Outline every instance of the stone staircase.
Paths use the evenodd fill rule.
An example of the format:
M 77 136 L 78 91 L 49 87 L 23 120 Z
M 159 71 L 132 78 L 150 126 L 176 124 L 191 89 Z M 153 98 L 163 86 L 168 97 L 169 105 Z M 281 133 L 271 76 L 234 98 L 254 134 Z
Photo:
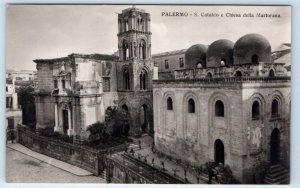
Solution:
M 203 181 L 203 182 L 208 183 L 209 179 L 208 174 L 201 173 L 199 177 L 200 178 L 200 182 Z M 220 184 L 220 183 L 216 181 L 215 177 L 213 177 L 211 181 L 211 184 Z M 220 175 L 217 175 L 219 181 L 221 179 Z
M 290 182 L 290 174 L 289 170 L 288 170 L 281 165 L 279 164 L 275 164 L 271 166 L 270 166 L 269 170 L 268 170 L 264 180 L 265 185 L 266 184 L 289 184 Z

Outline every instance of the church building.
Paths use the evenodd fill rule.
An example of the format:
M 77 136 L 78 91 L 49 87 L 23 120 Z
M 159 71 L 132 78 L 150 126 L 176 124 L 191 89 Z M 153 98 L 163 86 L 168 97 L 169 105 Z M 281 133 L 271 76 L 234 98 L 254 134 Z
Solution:
M 108 107 L 116 107 L 121 108 L 127 111 L 130 117 L 129 133 L 132 135 L 136 134 L 147 133 L 153 136 L 152 103 L 152 91 L 153 63 L 151 59 L 151 46 L 150 15 L 143 10 L 132 7 L 124 10 L 118 16 L 118 48 L 119 56 L 99 54 L 71 54 L 65 57 L 50 59 L 35 59 L 37 70 L 36 105 L 37 129 L 41 128 L 52 127 L 54 131 L 67 135 L 72 135 L 76 138 L 83 140 L 87 139 L 86 128 L 97 122 L 103 122 L 105 119 L 105 112 Z
M 208 162 L 221 163 L 231 169 L 235 178 L 242 183 L 254 183 L 253 178 L 258 171 L 263 169 L 264 164 L 271 165 L 277 165 L 288 170 L 290 157 L 290 127 L 291 85 L 289 77 L 283 63 L 275 63 L 271 61 L 271 49 L 269 41 L 263 36 L 258 34 L 247 34 L 239 39 L 234 43 L 225 39 L 217 40 L 208 46 L 201 44 L 196 44 L 187 49 L 185 56 L 185 69 L 174 70 L 175 79 L 153 81 L 154 111 L 154 125 L 156 149 L 160 152 L 175 159 L 183 161 L 194 166 L 200 166 Z

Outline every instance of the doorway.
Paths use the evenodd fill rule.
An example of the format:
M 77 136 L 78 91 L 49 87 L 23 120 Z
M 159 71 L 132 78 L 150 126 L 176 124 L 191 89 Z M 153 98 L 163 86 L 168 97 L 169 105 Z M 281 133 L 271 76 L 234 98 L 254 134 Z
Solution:
M 67 133 L 68 127 L 69 129 L 68 124 L 69 124 L 68 119 L 68 110 L 62 110 L 63 120 L 63 132 L 66 136 Z
M 147 105 L 144 104 L 143 106 L 142 104 L 140 117 L 141 121 L 141 129 L 143 133 L 144 131 L 144 133 L 148 131 L 148 112 L 147 114 L 148 109 Z
M 215 148 L 215 154 L 214 152 L 215 161 L 218 165 L 220 163 L 224 164 L 224 146 L 223 142 L 219 139 L 218 138 L 215 142 L 214 146 Z
M 276 128 L 272 131 L 271 135 L 270 150 L 270 160 L 271 164 L 275 164 L 280 162 L 280 133 L 279 129 Z

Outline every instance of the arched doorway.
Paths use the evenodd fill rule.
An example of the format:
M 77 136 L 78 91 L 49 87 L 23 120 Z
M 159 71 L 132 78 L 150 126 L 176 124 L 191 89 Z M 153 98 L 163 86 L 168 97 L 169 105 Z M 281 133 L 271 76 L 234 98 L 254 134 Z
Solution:
M 148 122 L 148 108 L 146 104 L 144 104 L 143 106 L 142 104 L 140 116 L 141 124 L 141 130 L 142 132 L 146 132 L 149 131 Z
M 124 110 L 126 112 L 126 116 L 129 117 L 128 120 L 124 121 L 122 133 L 126 135 L 129 133 L 130 129 L 130 122 L 131 120 L 128 106 L 125 104 L 124 103 L 121 107 L 123 111 Z
M 123 104 L 122 107 L 122 109 L 126 111 L 128 113 L 129 112 L 128 108 L 126 104 Z
M 269 72 L 269 77 L 274 77 L 275 75 L 274 70 L 272 68 Z
M 271 134 L 270 151 L 270 161 L 272 164 L 279 163 L 280 161 L 280 133 L 279 129 L 275 128 L 275 130 L 274 128 Z
M 215 141 L 214 148 L 215 149 L 214 154 L 215 161 L 218 165 L 220 163 L 224 164 L 224 156 L 225 158 L 224 151 L 224 146 L 223 142 L 219 139 L 218 139 Z
M 63 119 L 63 133 L 66 135 L 69 128 L 68 117 L 68 110 L 67 109 L 63 109 L 62 111 Z
M 240 71 L 236 71 L 235 76 L 236 77 L 242 77 L 242 73 Z

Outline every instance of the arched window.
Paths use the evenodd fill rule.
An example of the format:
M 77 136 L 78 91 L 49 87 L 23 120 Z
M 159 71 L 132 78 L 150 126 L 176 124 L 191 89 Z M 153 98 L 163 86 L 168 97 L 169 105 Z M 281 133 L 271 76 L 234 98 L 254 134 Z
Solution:
M 274 77 L 275 75 L 274 71 L 273 70 L 272 68 L 269 72 L 269 77 Z
M 123 73 L 124 87 L 125 90 L 130 90 L 130 75 L 128 69 L 125 69 Z
M 188 102 L 188 113 L 195 113 L 195 103 L 193 99 L 189 99 Z
M 140 78 L 140 90 L 146 90 L 147 86 L 146 88 L 147 84 L 147 73 L 144 69 L 141 71 Z
M 123 54 L 123 60 L 126 60 L 129 54 L 128 53 L 128 46 L 125 40 L 124 40 L 122 44 Z
M 271 113 L 273 117 L 275 117 L 279 116 L 279 104 L 277 99 L 273 99 L 272 104 L 272 110 L 271 108 L 272 112 L 273 113 Z
M 218 117 L 224 117 L 224 105 L 222 101 L 218 100 L 217 102 L 216 100 L 215 107 L 215 116 Z
M 260 117 L 260 106 L 258 101 L 254 101 L 254 103 L 252 105 L 252 119 L 259 119 Z
M 202 62 L 198 62 L 196 66 L 198 67 L 196 68 L 202 68 L 203 67 L 201 63 Z
M 224 57 L 222 60 L 221 58 L 220 66 L 222 67 L 226 65 L 226 59 Z
M 240 71 L 236 71 L 235 76 L 236 77 L 242 77 L 242 73 Z
M 65 89 L 66 88 L 66 84 L 65 80 L 62 80 L 62 88 Z
M 258 62 L 258 57 L 255 53 L 251 58 L 252 63 L 258 63 L 259 61 Z
M 167 110 L 173 110 L 173 102 L 171 98 L 172 97 L 168 97 L 167 102 Z
M 212 78 L 212 73 L 208 72 L 206 76 L 208 78 Z

